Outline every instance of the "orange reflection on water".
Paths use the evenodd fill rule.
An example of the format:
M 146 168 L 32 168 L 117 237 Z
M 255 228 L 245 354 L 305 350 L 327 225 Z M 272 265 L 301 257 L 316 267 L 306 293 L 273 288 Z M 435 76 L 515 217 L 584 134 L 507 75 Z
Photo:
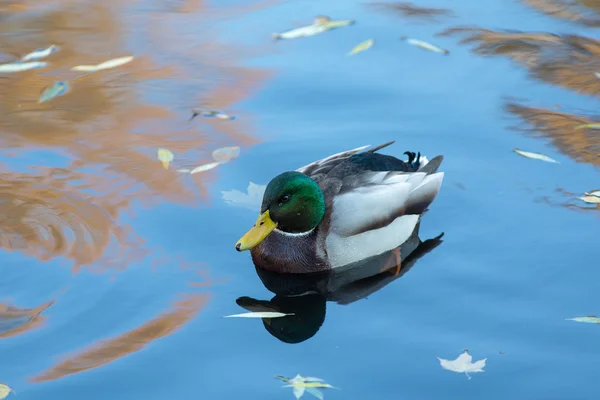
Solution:
M 375 2 L 370 5 L 385 12 L 393 12 L 405 17 L 426 20 L 435 20 L 439 17 L 446 17 L 454 15 L 450 10 L 441 8 L 433 8 L 420 6 L 410 2 Z
M 271 73 L 257 68 L 238 66 L 247 56 L 260 53 L 261 49 L 242 51 L 241 46 L 223 43 L 209 24 L 214 15 L 207 16 L 202 11 L 207 6 L 204 1 L 176 1 L 178 14 L 132 12 L 136 2 L 60 0 L 29 13 L 29 6 L 37 3 L 23 1 L 18 20 L 8 17 L 0 25 L 0 62 L 7 62 L 36 48 L 57 44 L 61 50 L 48 57 L 49 68 L 7 75 L 8 79 L 0 79 L 0 146 L 17 158 L 26 150 L 49 150 L 67 158 L 67 168 L 38 168 L 30 173 L 11 171 L 11 159 L 0 165 L 0 202 L 9 210 L 0 229 L 0 248 L 24 251 L 41 259 L 63 256 L 73 261 L 76 268 L 100 262 L 107 266 L 124 266 L 144 255 L 142 238 L 120 222 L 121 214 L 131 212 L 133 201 L 149 206 L 164 202 L 198 206 L 205 200 L 210 182 L 218 175 L 218 170 L 189 176 L 175 172 L 183 163 L 196 166 L 210 159 L 210 152 L 220 146 L 241 146 L 243 152 L 258 141 L 253 135 L 252 119 L 245 115 L 235 121 L 188 120 L 191 108 L 207 104 L 239 116 L 231 106 L 254 92 Z M 135 33 L 144 38 L 145 48 L 133 53 L 137 59 L 124 66 L 87 75 L 69 69 L 75 65 L 94 64 L 116 57 L 132 54 L 126 43 L 133 26 L 152 27 Z M 65 95 L 41 104 L 36 101 L 42 90 L 57 80 L 68 80 L 72 89 Z M 167 148 L 175 153 L 174 167 L 166 171 L 156 159 L 156 148 Z M 193 34 L 181 31 L 181 18 L 188 18 L 186 11 L 193 11 L 197 29 Z M 240 8 L 221 11 L 222 17 L 239 13 Z M 156 102 L 144 92 L 163 93 Z M 273 2 L 242 8 L 247 11 Z
M 6 338 L 18 335 L 30 330 L 40 327 L 44 322 L 46 318 L 41 313 L 53 304 L 55 301 L 50 301 L 31 309 L 22 309 L 6 304 L 0 304 L 0 338 Z
M 579 23 L 586 26 L 595 27 L 600 27 L 600 1 L 596 0 L 521 0 L 526 4 L 546 14 L 554 17 Z
M 41 173 L 29 174 L 10 172 L 0 173 L 0 204 L 3 210 L 0 220 L 0 248 L 23 251 L 42 260 L 57 256 L 63 256 L 75 261 L 75 268 L 98 260 L 107 248 L 113 243 L 122 246 L 138 247 L 142 241 L 127 229 L 118 226 L 116 222 L 117 210 L 126 203 L 112 196 L 101 197 L 84 194 L 84 190 L 90 188 L 89 184 L 73 185 L 73 181 L 85 180 L 85 176 L 67 170 L 56 168 L 52 169 L 41 169 Z M 116 254 L 123 255 L 120 251 Z
M 541 137 L 551 140 L 552 144 L 556 147 L 564 154 L 579 162 L 600 166 L 600 135 L 598 130 L 590 129 L 574 129 L 578 126 L 594 122 L 589 117 L 540 108 L 529 107 L 512 102 L 504 106 L 509 113 L 520 118 L 533 129 L 519 129 L 530 133 L 530 135 Z
M 103 340 L 92 345 L 86 350 L 80 352 L 58 363 L 29 380 L 33 382 L 41 382 L 59 379 L 66 376 L 99 367 L 135 352 L 142 350 L 146 345 L 154 340 L 170 335 L 178 330 L 196 316 L 208 302 L 210 295 L 204 293 L 200 294 L 189 295 L 184 299 L 175 303 L 173 307 L 157 317 L 134 329 L 111 339 Z
M 498 32 L 486 29 L 467 27 L 454 27 L 437 34 L 441 36 L 459 35 L 463 37 L 460 43 L 476 45 L 472 51 L 478 54 L 488 56 L 502 56 L 513 59 L 529 69 L 530 73 L 537 79 L 583 93 L 593 95 L 600 95 L 600 79 L 594 74 L 600 71 L 600 41 L 595 39 L 576 35 L 558 35 L 546 33 L 529 33 L 516 31 Z

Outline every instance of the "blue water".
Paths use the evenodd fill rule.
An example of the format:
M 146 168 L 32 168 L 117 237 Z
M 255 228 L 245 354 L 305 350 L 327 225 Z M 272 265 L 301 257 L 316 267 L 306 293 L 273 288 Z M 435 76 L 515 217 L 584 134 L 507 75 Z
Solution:
M 30 309 L 52 300 L 41 326 L 0 340 L 0 380 L 17 390 L 19 399 L 237 398 L 290 400 L 294 394 L 272 376 L 317 376 L 342 390 L 326 390 L 329 399 L 595 399 L 599 350 L 597 327 L 564 319 L 600 313 L 597 290 L 600 226 L 597 213 L 581 213 L 539 201 L 544 195 L 563 202 L 556 187 L 579 193 L 600 187 L 597 167 L 578 163 L 546 141 L 508 129 L 513 121 L 503 110 L 504 96 L 517 96 L 544 108 L 557 103 L 572 109 L 594 110 L 596 99 L 532 79 L 525 69 L 504 58 L 482 58 L 454 38 L 433 36 L 447 27 L 462 25 L 595 36 L 594 30 L 544 15 L 516 1 L 452 1 L 453 17 L 440 17 L 438 23 L 425 23 L 372 10 L 361 1 L 329 0 L 323 3 L 300 0 L 256 6 L 234 2 L 181 14 L 149 15 L 142 3 L 125 6 L 112 16 L 124 28 L 114 42 L 119 55 L 129 52 L 153 54 L 162 66 L 174 65 L 189 74 L 140 85 L 135 94 L 177 114 L 153 135 L 161 140 L 185 130 L 172 140 L 204 141 L 190 150 L 189 159 L 206 159 L 219 146 L 241 145 L 240 158 L 187 180 L 168 175 L 192 191 L 201 186 L 206 193 L 169 196 L 169 189 L 148 188 L 153 201 L 148 205 L 134 195 L 116 219 L 120 226 L 130 226 L 143 240 L 147 254 L 126 262 L 125 268 L 112 268 L 105 261 L 121 257 L 109 247 L 99 260 L 76 270 L 68 257 L 35 258 L 31 252 L 2 250 L 1 302 Z M 235 302 L 242 295 L 266 301 L 274 296 L 261 282 L 247 253 L 236 253 L 234 243 L 253 224 L 258 211 L 224 203 L 221 192 L 235 189 L 244 192 L 251 181 L 264 186 L 275 175 L 337 152 L 368 144 L 375 145 L 395 139 L 396 144 L 385 151 L 400 158 L 405 150 L 419 151 L 429 157 L 444 154 L 442 190 L 420 225 L 423 241 L 444 232 L 443 243 L 417 261 L 410 271 L 364 299 L 345 305 L 327 301 L 325 321 L 312 338 L 290 345 L 268 333 L 260 320 L 224 319 L 225 315 L 245 312 Z M 178 329 L 96 367 L 62 374 L 38 383 L 37 379 L 63 360 L 127 333 L 170 311 L 174 302 L 196 298 L 194 312 Z M 6 164 L 5 189 L 15 184 L 8 176 L 26 174 L 30 165 L 64 168 L 64 154 L 87 165 L 88 160 L 66 140 L 43 148 L 25 139 L 1 160 Z M 318 14 L 358 20 L 356 25 L 309 38 L 273 43 L 270 34 L 307 23 Z M 436 357 L 453 360 L 466 348 L 475 360 L 487 358 L 485 372 L 468 377 L 442 369 Z M 199 119 L 187 126 L 187 108 L 199 99 L 239 116 L 238 121 L 214 122 Z M 404 35 L 428 41 L 452 51 L 449 56 L 423 51 L 398 40 Z M 171 28 L 163 48 L 151 44 L 152 25 L 161 19 Z M 522 158 L 512 152 L 513 147 L 546 154 L 562 164 L 553 164 Z M 352 46 L 375 37 L 375 47 L 353 57 L 345 56 Z M 241 70 L 264 73 L 259 83 L 237 77 Z M 229 85 L 246 96 L 222 95 L 218 85 Z M 177 57 L 169 53 L 169 46 L 197 53 Z M 432 0 L 422 6 L 447 7 L 447 2 Z M 88 127 L 87 135 L 103 135 L 102 130 Z M 166 173 L 157 161 L 157 181 Z M 158 145 L 148 144 L 150 158 Z M 222 58 L 234 60 L 221 68 Z M 103 206 L 91 196 L 86 201 Z M 83 33 L 78 46 L 86 44 Z

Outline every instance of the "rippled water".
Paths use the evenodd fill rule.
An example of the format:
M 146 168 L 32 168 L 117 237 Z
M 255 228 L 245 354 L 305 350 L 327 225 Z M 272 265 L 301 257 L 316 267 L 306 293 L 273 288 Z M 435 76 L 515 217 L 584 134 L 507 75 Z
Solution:
M 62 49 L 48 58 L 52 67 L 0 78 L 0 193 L 3 278 L 0 282 L 0 378 L 27 399 L 182 398 L 294 398 L 273 376 L 299 374 L 321 377 L 342 390 L 327 390 L 327 398 L 374 398 L 594 399 L 598 349 L 597 327 L 564 319 L 600 313 L 596 291 L 600 208 L 576 200 L 586 191 L 600 188 L 600 132 L 574 127 L 600 119 L 595 112 L 600 91 L 600 44 L 594 27 L 600 26 L 600 5 L 594 1 L 527 0 L 453 1 L 430 0 L 411 5 L 332 0 L 325 2 L 285 1 L 207 3 L 199 1 L 51 1 L 42 3 L 26 0 L 0 3 L 0 63 L 53 43 Z M 248 254 L 237 254 L 232 245 L 254 222 L 257 210 L 225 203 L 222 192 L 245 191 L 250 181 L 262 186 L 279 173 L 343 150 L 397 140 L 387 153 L 400 157 L 405 150 L 420 151 L 429 157 L 444 154 L 445 185 L 421 224 L 421 240 L 435 239 L 402 276 L 380 276 L 358 284 L 343 273 L 320 281 L 293 281 L 257 274 Z M 189 176 L 163 169 L 156 159 L 157 147 L 174 151 L 176 167 L 210 162 L 213 149 L 240 145 L 241 157 L 210 171 Z M 270 34 L 310 23 L 315 15 L 357 19 L 356 25 L 302 40 L 272 42 Z M 244 311 L 240 305 L 268 300 L 299 315 L 288 323 L 221 318 Z M 437 358 L 454 359 L 466 348 L 476 360 L 487 357 L 486 373 L 473 374 L 473 379 L 441 369 Z M 137 56 L 129 65 L 80 78 L 68 68 L 130 54 Z M 34 101 L 45 87 L 60 79 L 73 81 L 70 93 L 41 105 Z M 238 117 L 235 121 L 197 118 L 188 123 L 192 107 L 218 108 Z M 307 285 L 327 294 L 295 301 L 270 292 Z M 398 40 L 402 36 L 418 38 L 451 50 L 448 56 L 423 51 Z M 551 164 L 519 157 L 512 148 L 547 154 L 561 163 Z M 356 44 L 375 37 L 375 47 L 353 57 L 345 56 Z

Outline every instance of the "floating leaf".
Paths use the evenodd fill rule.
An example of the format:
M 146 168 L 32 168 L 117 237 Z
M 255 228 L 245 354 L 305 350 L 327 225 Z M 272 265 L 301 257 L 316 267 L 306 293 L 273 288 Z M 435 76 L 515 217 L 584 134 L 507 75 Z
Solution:
M 236 146 L 231 147 L 225 147 L 217 149 L 212 152 L 212 156 L 216 161 L 224 163 L 229 161 L 239 156 L 240 152 L 240 147 Z
M 485 367 L 487 358 L 477 361 L 474 364 L 472 361 L 472 357 L 466 350 L 454 360 L 448 360 L 437 357 L 440 362 L 441 367 L 447 370 L 459 373 L 465 373 L 470 381 L 471 378 L 469 373 L 484 372 L 483 369 Z
M 225 120 L 234 120 L 237 118 L 234 116 L 230 116 L 225 113 L 221 111 L 215 110 L 197 109 L 193 109 L 192 112 L 193 114 L 189 121 L 193 120 L 193 119 L 199 115 L 206 118 L 215 118 Z
M 108 60 L 103 62 L 96 65 L 81 65 L 70 68 L 72 69 L 70 70 L 77 71 L 93 72 L 97 71 L 114 68 L 124 65 L 132 61 L 136 57 L 132 56 L 123 56 L 125 57 L 120 57 Z
M 73 71 L 92 72 L 97 71 L 97 65 L 79 65 L 71 68 L 72 72 Z
M 274 377 L 281 380 L 284 382 L 288 382 L 292 381 L 297 382 L 324 382 L 324 380 L 320 378 L 314 377 L 303 377 L 299 375 L 295 375 L 297 376 L 293 378 L 287 378 L 283 376 L 277 375 Z
M 588 196 L 593 196 L 600 197 L 600 190 L 593 190 L 589 192 L 585 192 L 585 195 Z
M 334 388 L 333 386 L 326 383 L 322 379 L 314 377 L 303 377 L 298 374 L 293 378 L 286 378 L 282 376 L 276 376 L 274 377 L 290 384 L 282 386 L 285 387 L 292 387 L 294 395 L 298 400 L 303 395 L 305 391 L 311 394 L 321 400 L 323 399 L 323 394 L 317 388 Z
M 375 43 L 374 39 L 369 39 L 354 47 L 348 54 L 349 55 L 353 55 L 359 53 L 368 49 L 372 47 Z
M 310 382 L 307 381 L 303 382 L 297 382 L 290 385 L 283 386 L 285 387 L 289 387 L 294 386 L 294 387 L 315 388 L 335 388 L 331 385 L 323 382 Z
M 291 39 L 296 39 L 296 38 L 313 36 L 324 32 L 328 30 L 324 25 L 317 24 L 310 25 L 285 31 L 280 33 L 273 33 L 272 36 L 274 40 Z
M 39 48 L 30 53 L 29 53 L 21 58 L 22 62 L 41 59 L 46 57 L 53 53 L 57 52 L 59 49 L 59 47 L 55 45 L 52 45 L 47 48 L 43 49 L 44 48 Z
M 31 62 L 17 62 L 4 64 L 0 64 L 0 73 L 6 73 L 19 72 L 31 70 L 36 69 L 40 69 L 46 67 L 51 64 L 47 62 L 33 61 Z
M 272 37 L 276 40 L 287 39 L 293 39 L 303 37 L 313 36 L 324 32 L 328 30 L 339 28 L 355 24 L 355 20 L 332 20 L 326 16 L 318 16 L 314 18 L 313 24 L 279 33 L 274 33 Z
M 292 386 L 293 388 L 293 393 L 296 399 L 299 400 L 302 396 L 304 393 L 306 389 L 304 387 L 300 387 Z
M 586 129 L 600 129 L 600 123 L 588 123 L 590 124 L 585 124 L 579 125 L 574 128 L 575 130 Z
M 590 204 L 600 204 L 600 197 L 596 196 L 593 196 L 587 195 L 586 196 L 578 197 L 578 199 Z
M 6 384 L 0 383 L 0 400 L 4 399 L 12 392 L 16 394 L 16 392 Z
M 444 54 L 448 54 L 451 53 L 447 50 L 421 40 L 410 38 L 403 36 L 401 39 L 414 46 L 433 52 Z
M 312 395 L 320 400 L 323 400 L 324 398 L 324 397 L 323 393 L 318 390 L 318 389 L 310 387 L 305 387 L 306 392 L 310 393 Z
M 594 74 L 599 80 L 600 78 L 600 73 L 596 72 Z
M 56 97 L 63 95 L 69 91 L 70 87 L 69 82 L 63 81 L 56 81 L 54 84 L 43 91 L 37 103 L 42 103 L 50 100 Z
M 277 312 L 250 312 L 248 313 L 237 314 L 225 316 L 224 318 L 230 318 L 234 317 L 241 318 L 279 318 L 291 315 L 296 315 L 292 313 L 289 314 Z
M 173 154 L 170 150 L 160 148 L 162 149 L 158 149 L 157 154 L 158 158 L 162 163 L 163 167 L 166 169 L 170 168 L 169 167 L 170 162 L 174 159 L 174 155 Z
M 126 64 L 130 62 L 134 59 L 134 56 L 123 56 L 125 57 L 120 57 L 108 60 L 103 62 L 99 64 L 97 64 L 97 70 L 100 70 L 109 69 L 121 66 Z
M 327 30 L 334 29 L 353 25 L 357 22 L 354 20 L 324 20 L 317 25 L 324 26 Z M 329 18 L 327 17 L 320 17 L 323 18 Z
M 513 149 L 516 153 L 524 157 L 530 158 L 552 163 L 559 163 L 559 162 L 543 154 L 536 153 L 525 151 L 520 150 L 516 148 L 514 149 Z
M 250 181 L 247 190 L 247 194 L 237 190 L 221 191 L 222 197 L 225 202 L 255 211 L 259 209 L 262 203 L 262 200 L 266 185 L 258 185 Z
M 599 318 L 595 316 L 588 316 L 584 317 L 580 317 L 565 319 L 583 323 L 587 323 L 600 324 L 600 318 Z
M 197 167 L 196 167 L 190 171 L 190 174 L 195 174 L 195 173 L 207 171 L 217 167 L 217 166 L 221 164 L 220 162 L 213 162 L 207 164 L 201 165 Z

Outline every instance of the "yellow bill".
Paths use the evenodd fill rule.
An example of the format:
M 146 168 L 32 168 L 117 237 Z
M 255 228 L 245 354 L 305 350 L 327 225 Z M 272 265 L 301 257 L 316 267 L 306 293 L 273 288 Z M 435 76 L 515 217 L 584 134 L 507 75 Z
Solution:
M 248 250 L 254 247 L 264 240 L 277 226 L 277 223 L 272 221 L 269 214 L 269 209 L 264 213 L 260 214 L 257 220 L 253 226 L 236 244 L 236 250 L 241 251 Z

